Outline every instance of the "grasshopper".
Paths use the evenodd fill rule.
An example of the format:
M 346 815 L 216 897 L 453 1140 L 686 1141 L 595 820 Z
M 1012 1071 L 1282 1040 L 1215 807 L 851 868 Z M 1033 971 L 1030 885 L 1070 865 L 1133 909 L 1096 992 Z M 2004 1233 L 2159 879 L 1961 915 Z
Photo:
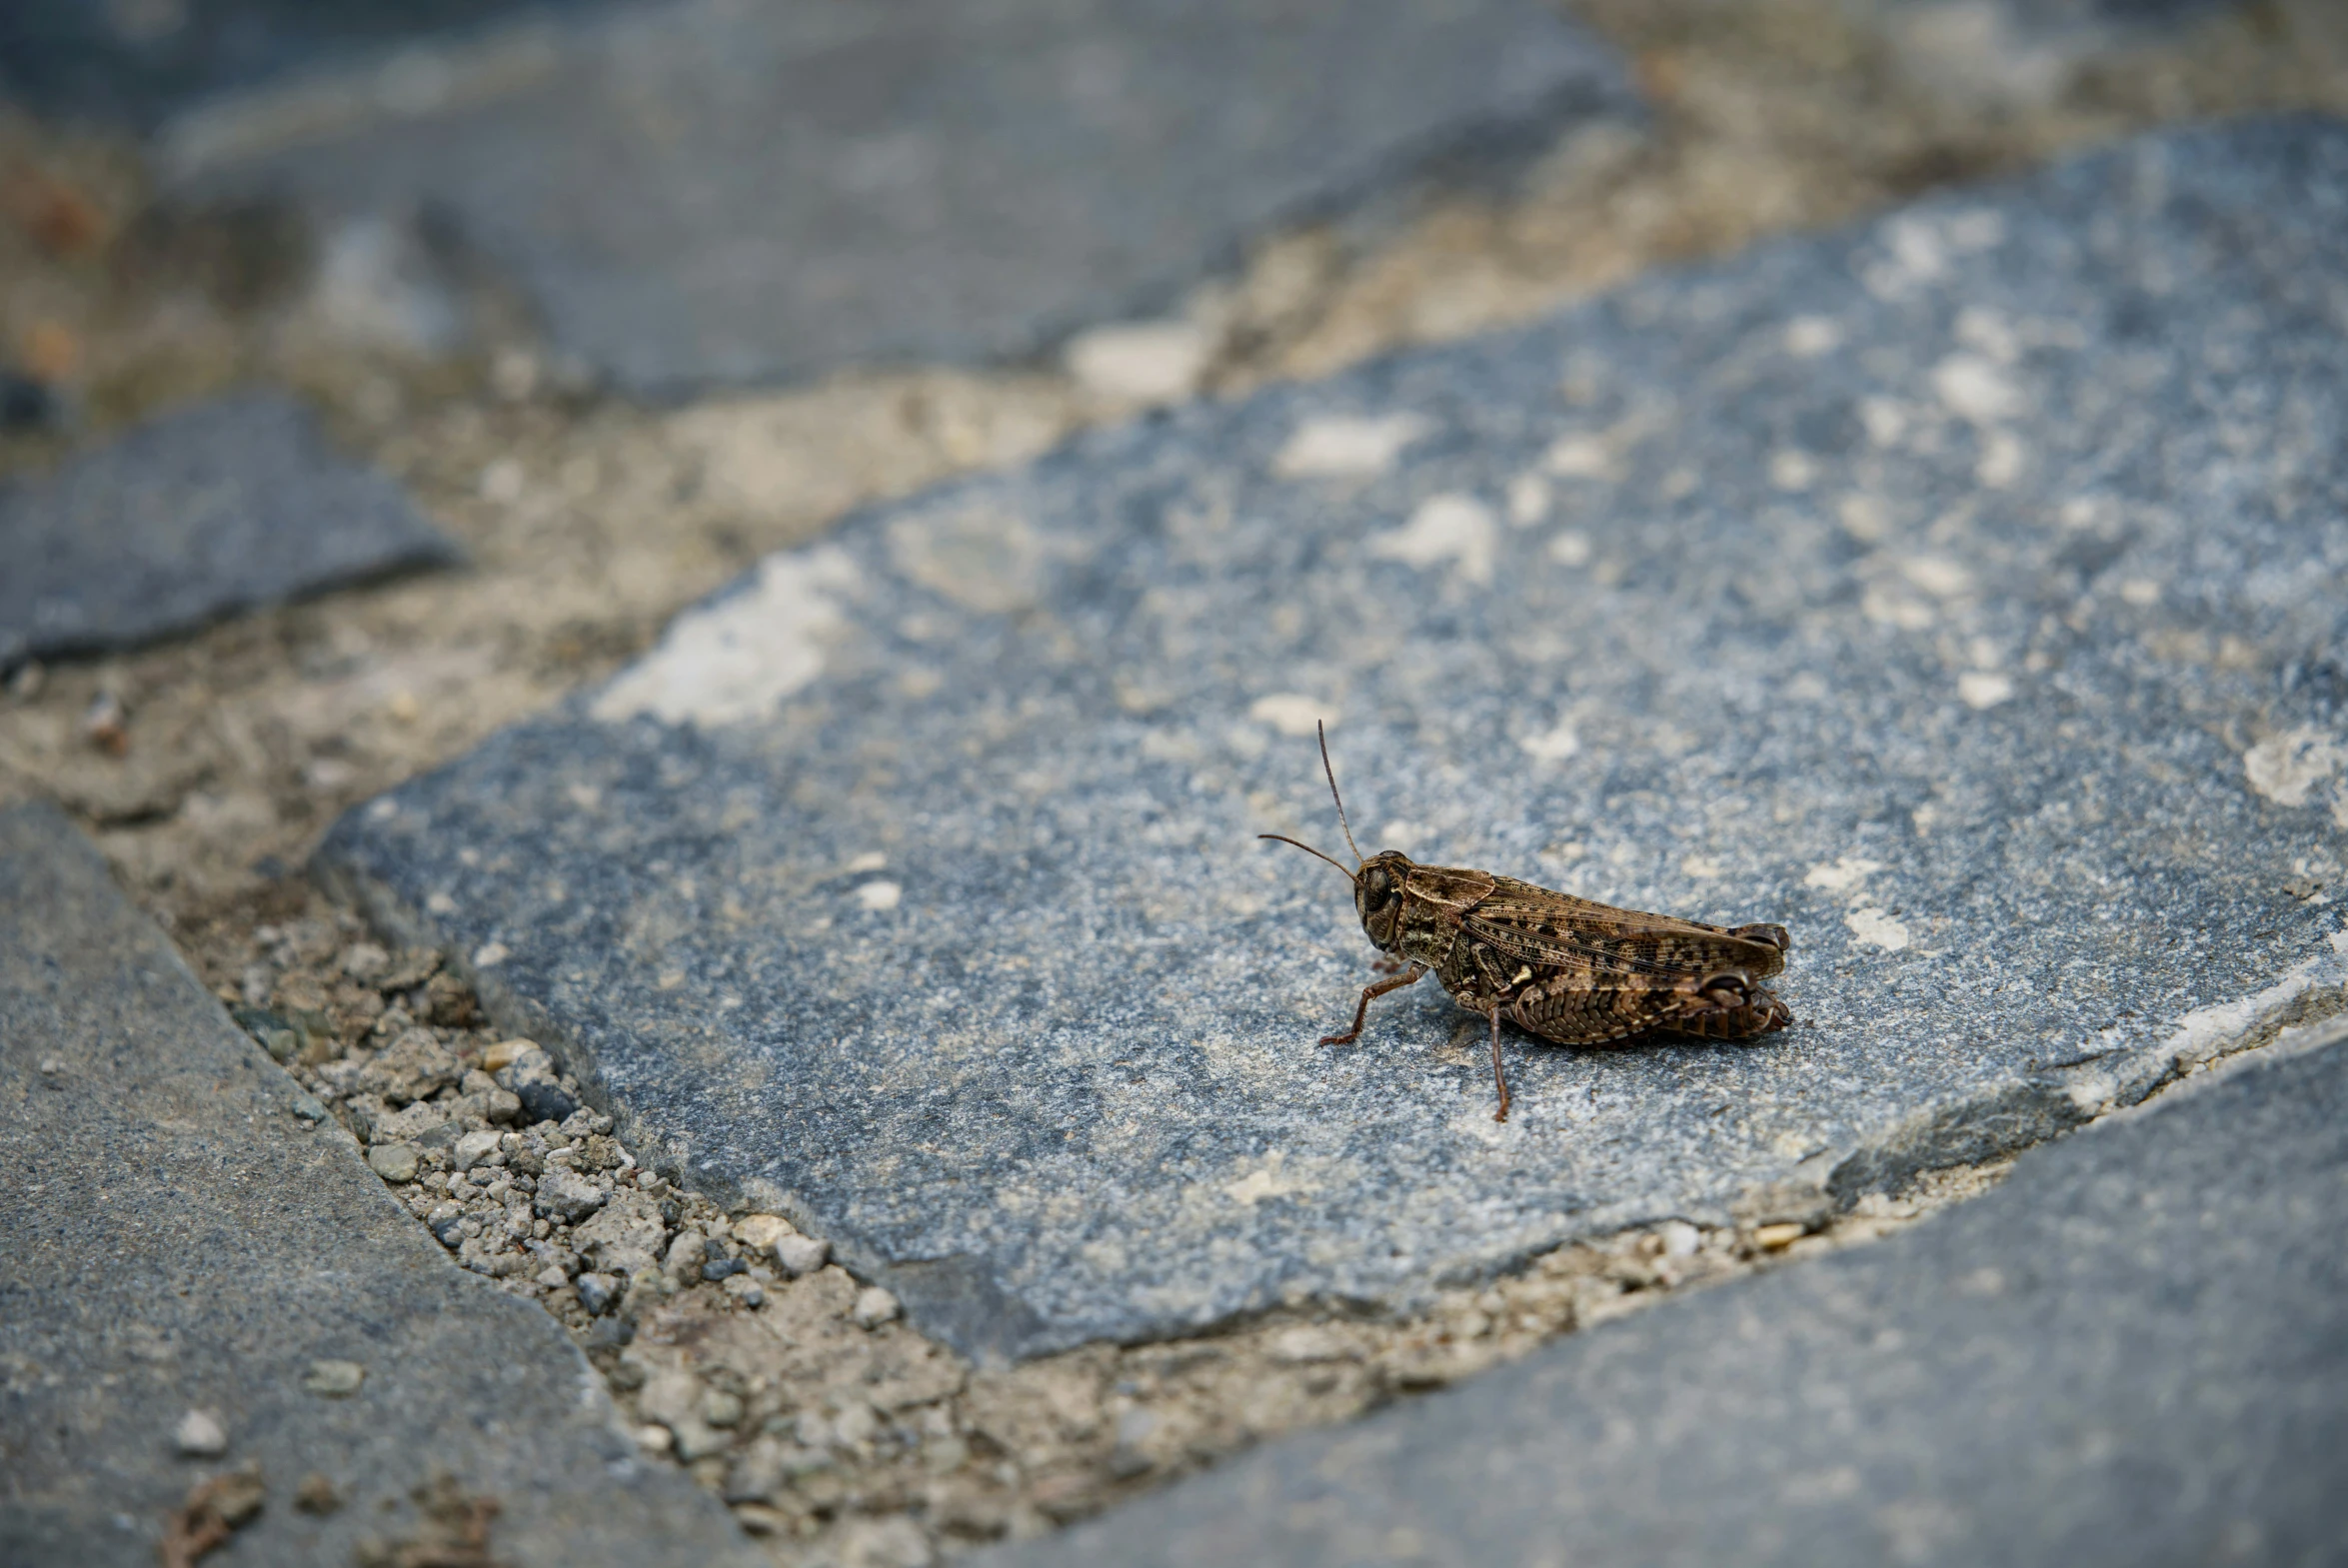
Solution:
M 1466 868 L 1417 864 L 1395 849 L 1364 858 L 1355 845 L 1320 730 L 1320 757 L 1355 869 L 1296 839 L 1273 833 L 1258 834 L 1312 853 L 1349 876 L 1363 930 L 1382 955 L 1375 967 L 1397 973 L 1362 988 L 1349 1029 L 1319 1039 L 1325 1046 L 1358 1040 L 1370 1000 L 1432 974 L 1462 1007 L 1488 1017 L 1498 1106 L 1493 1119 L 1505 1122 L 1511 1100 L 1499 1050 L 1502 1018 L 1545 1040 L 1568 1045 L 1612 1044 L 1661 1030 L 1735 1041 L 1770 1032 L 1794 1021 L 1784 1003 L 1757 982 L 1781 971 L 1790 938 L 1784 926 L 1761 923 L 1725 927 L 1605 905 L 1493 873 Z

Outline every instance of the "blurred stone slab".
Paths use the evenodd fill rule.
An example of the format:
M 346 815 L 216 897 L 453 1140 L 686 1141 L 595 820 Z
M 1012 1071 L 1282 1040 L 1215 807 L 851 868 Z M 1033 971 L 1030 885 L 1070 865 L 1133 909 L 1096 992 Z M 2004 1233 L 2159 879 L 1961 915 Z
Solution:
M 2332 1023 L 2327 1047 L 2236 1068 L 2117 1123 L 2022 1157 L 2006 1185 L 1899 1238 L 1691 1297 L 1573 1337 L 1519 1365 L 1341 1430 L 1284 1442 L 1052 1541 L 989 1556 L 990 1565 L 1116 1562 L 1139 1568 L 1194 1568 L 1237 1562 L 1290 1565 L 1749 1564 L 2076 1565 L 2329 1560 L 2348 1526 L 2337 1457 L 2348 1448 L 2348 1260 L 2330 1241 L 2348 1185 L 2348 1048 Z
M 0 1492 L 0 1556 L 12 1565 L 153 1563 L 164 1520 L 201 1476 L 258 1461 L 268 1490 L 263 1513 L 237 1533 L 227 1559 L 241 1563 L 346 1563 L 363 1537 L 397 1542 L 420 1528 L 409 1491 L 441 1474 L 500 1505 L 490 1538 L 496 1560 L 519 1564 L 762 1563 L 721 1506 L 676 1472 L 641 1464 L 595 1373 L 543 1310 L 460 1270 L 366 1168 L 352 1140 L 221 1011 L 157 930 L 116 891 L 99 856 L 59 812 L 44 805 L 0 813 L 0 1153 L 12 1175 L 0 1218 L 0 1440 L 9 1455 Z M 182 1458 L 174 1438 L 190 1409 L 214 1412 L 226 1434 L 225 1453 Z M 296 1487 L 313 1471 L 328 1477 L 343 1501 L 328 1515 L 296 1510 Z M 323 1360 L 362 1368 L 355 1393 L 318 1393 L 348 1386 L 313 1370 Z
M 257 391 L 226 395 L 162 415 L 70 460 L 52 475 L 16 479 L 0 489 L 0 670 L 28 658 L 111 650 L 190 630 L 230 614 L 411 569 L 458 564 L 462 552 L 428 523 L 396 483 L 335 453 L 306 409 L 280 393 Z
M 145 131 L 210 98 L 319 68 L 320 64 L 483 26 L 503 16 L 586 8 L 595 0 L 121 0 L 95 5 L 79 0 L 12 0 L 0 25 L 0 94 L 40 113 L 77 121 L 129 124 Z
M 1577 119 L 1627 109 L 1633 97 L 1618 60 L 1542 0 L 930 0 L 749 6 L 730 0 L 677 0 L 615 8 L 588 23 L 529 22 L 441 46 L 422 41 L 369 67 L 217 101 L 170 122 L 158 143 L 171 187 L 184 195 L 294 196 L 332 220 L 418 216 L 518 279 L 555 343 L 640 393 L 810 376 L 850 363 L 1017 358 L 1094 323 L 1158 309 L 1268 227 L 1357 203 L 1446 157 L 1471 166 L 1542 146 Z
M 2348 129 L 2294 119 L 2152 138 L 2011 185 L 1927 203 L 1864 228 L 1653 279 L 1541 325 L 1083 438 L 1024 472 L 962 482 L 861 517 L 681 617 L 655 652 L 604 689 L 346 816 L 321 853 L 402 937 L 452 946 L 501 1018 L 562 1050 L 653 1158 L 724 1199 L 782 1206 L 962 1348 L 1022 1355 L 1091 1338 L 1167 1335 L 1297 1296 L 1399 1306 L 1572 1237 L 1644 1221 L 1810 1206 L 2046 1136 L 2342 991 L 2337 902 L 2348 701 L 2334 565 L 2348 557 Z M 1510 1039 L 1517 1112 L 1496 1126 L 1480 1025 L 1426 985 L 1381 1002 L 1358 1049 L 1312 1045 L 1345 1017 L 1370 955 L 1336 873 L 1251 834 L 1281 830 L 1340 847 L 1309 736 L 1323 715 L 1364 845 L 1499 869 L 1628 906 L 1792 928 L 1783 993 L 1802 1024 L 1759 1043 L 1577 1051 Z

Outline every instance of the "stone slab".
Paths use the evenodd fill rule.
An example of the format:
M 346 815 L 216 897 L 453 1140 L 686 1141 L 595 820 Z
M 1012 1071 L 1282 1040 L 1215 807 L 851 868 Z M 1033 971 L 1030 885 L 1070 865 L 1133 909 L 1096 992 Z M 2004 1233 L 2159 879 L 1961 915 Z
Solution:
M 458 564 L 462 555 L 389 478 L 335 453 L 307 409 L 280 393 L 257 391 L 230 394 L 161 415 L 67 462 L 50 475 L 15 479 L 0 490 L 0 670 L 25 660 L 120 649 L 193 628 L 234 613 L 408 570 Z
M 989 1555 L 990 1568 L 1109 1562 L 1155 1568 L 1245 1562 L 1288 1565 L 1778 1564 L 2057 1565 L 2333 1562 L 2348 1544 L 2339 1458 L 2348 1445 L 2348 1260 L 2334 1243 L 2348 1174 L 2348 1031 L 2327 1025 L 2328 1045 L 2282 1059 L 2260 1059 L 2020 1160 L 2004 1187 L 1893 1240 L 1690 1297 L 1568 1339 L 1521 1364 L 1342 1430 L 1285 1442 L 1050 1542 Z
M 418 1527 L 409 1491 L 441 1474 L 501 1504 L 490 1542 L 498 1560 L 518 1564 L 763 1563 L 720 1505 L 675 1471 L 642 1463 L 592 1368 L 543 1310 L 459 1269 L 366 1168 L 352 1139 L 232 1022 L 155 929 L 114 887 L 98 854 L 53 807 L 0 812 L 0 1156 L 10 1174 L 0 1231 L 0 1556 L 12 1565 L 153 1564 L 164 1519 L 201 1476 L 258 1461 L 268 1490 L 261 1516 L 238 1532 L 227 1560 L 253 1564 L 347 1563 L 365 1536 L 394 1542 Z M 174 1437 L 191 1408 L 217 1413 L 226 1451 L 204 1460 L 180 1457 Z M 335 1484 L 344 1505 L 323 1517 L 295 1509 L 296 1487 L 313 1471 Z M 317 1361 L 358 1363 L 358 1390 L 338 1398 L 305 1389 L 342 1387 L 312 1372 Z
M 185 196 L 291 196 L 334 221 L 418 215 L 516 277 L 556 345 L 641 393 L 809 377 L 847 364 L 1020 358 L 1091 324 L 1160 309 L 1267 228 L 1353 205 L 1443 157 L 1472 168 L 1546 143 L 1580 117 L 1625 109 L 1633 97 L 1618 59 L 1540 0 L 911 0 L 911 4 L 746 6 L 727 0 L 617 7 L 588 24 L 527 23 L 441 49 L 416 45 L 371 67 L 215 102 L 167 124 L 157 142 L 168 185 Z
M 2348 129 L 2305 118 L 2162 136 L 1850 230 L 1647 281 L 1541 325 L 1082 438 L 1025 471 L 965 481 L 857 518 L 683 616 L 654 653 L 607 686 L 344 817 L 320 858 L 406 940 L 452 947 L 500 1018 L 561 1050 L 651 1158 L 719 1198 L 786 1210 L 959 1347 L 989 1355 L 1176 1333 L 1297 1297 L 1399 1307 L 1573 1237 L 1673 1215 L 1701 1221 L 1825 1202 L 2053 1134 L 2342 991 L 2339 831 L 2348 702 L 2334 564 L 2348 559 Z M 1341 848 L 1309 736 L 1323 715 L 1364 846 L 1500 870 L 1627 906 L 1789 925 L 1792 1028 L 1758 1042 L 1574 1051 L 1510 1037 L 1516 1114 L 1495 1126 L 1480 1023 L 1426 985 L 1379 1003 L 1360 1048 L 1317 1049 L 1370 974 L 1344 882 L 1256 831 L 1288 831 Z
M 502 15 L 582 8 L 597 0 L 151 0 L 95 6 L 76 0 L 14 0 L 0 24 L 0 95 L 50 117 L 150 129 L 208 99 L 316 69 L 323 63 L 482 27 Z

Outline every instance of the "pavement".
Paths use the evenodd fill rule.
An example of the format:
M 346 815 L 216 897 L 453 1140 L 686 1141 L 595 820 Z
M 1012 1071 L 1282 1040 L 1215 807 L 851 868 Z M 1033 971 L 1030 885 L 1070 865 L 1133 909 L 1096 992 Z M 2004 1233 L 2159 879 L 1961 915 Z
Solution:
M 1648 280 L 1538 325 L 1078 439 L 1030 468 L 938 488 L 763 563 L 608 684 L 349 814 L 318 863 L 404 942 L 450 951 L 501 1022 L 548 1045 L 656 1167 L 727 1205 L 788 1214 L 965 1354 L 1003 1358 L 1193 1331 L 1301 1300 L 1405 1310 L 1572 1239 L 1657 1220 L 1806 1222 L 1869 1191 L 2046 1138 L 2336 998 L 2348 976 L 2327 900 L 2340 743 L 2320 689 L 2278 692 L 2264 672 L 2339 635 L 2323 575 L 2348 446 L 2348 349 L 2323 293 L 2347 252 L 2348 133 L 2311 118 L 2152 136 L 2013 183 L 1935 199 L 1858 228 Z M 1799 1024 L 1759 1040 L 1570 1050 L 1510 1036 L 1515 1114 L 1496 1124 L 1482 1027 L 1428 985 L 1379 1004 L 1361 1046 L 1329 1050 L 1372 956 L 1337 875 L 1253 834 L 1279 830 L 1341 850 L 1311 736 L 1323 719 L 1364 848 L 1492 869 L 1612 903 L 1793 932 L 1781 993 Z
M 282 0 L 32 1 L 0 25 L 0 1560 L 928 1566 L 982 1548 L 997 1562 L 2348 1561 L 2335 1472 L 2348 1345 L 2325 1223 L 2342 1199 L 2348 776 L 2335 564 L 2348 557 L 2348 127 L 2314 112 L 2188 123 L 2233 107 L 2348 106 L 2338 19 L 2300 0 L 1866 0 L 1825 11 L 1493 0 L 1180 7 L 1094 0 L 759 7 L 718 0 L 301 5 Z M 1604 902 L 1790 929 L 1780 1033 L 1576 1049 L 1505 1036 L 1514 1112 L 1496 1123 L 1483 1025 L 1425 984 L 1374 1003 L 1358 1046 L 1319 1048 L 1374 971 L 1343 882 L 1259 831 L 1344 853 L 1311 739 L 1324 721 L 1361 846 L 1508 873 Z

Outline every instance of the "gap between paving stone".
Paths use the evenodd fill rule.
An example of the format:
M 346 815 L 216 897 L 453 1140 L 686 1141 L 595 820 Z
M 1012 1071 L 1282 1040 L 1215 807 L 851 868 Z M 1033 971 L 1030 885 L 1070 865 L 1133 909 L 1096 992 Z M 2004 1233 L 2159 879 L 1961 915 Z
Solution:
M 471 995 L 428 951 L 393 952 L 370 940 L 355 912 L 289 886 L 265 909 L 222 916 L 184 932 L 192 962 L 361 1140 L 387 1136 L 380 1159 L 401 1201 L 469 1267 L 542 1304 L 588 1351 L 655 1462 L 679 1462 L 787 1564 L 920 1560 L 1085 1519 L 1285 1433 L 1337 1424 L 1527 1355 L 1553 1340 L 1696 1289 L 1878 1239 L 2000 1182 L 2012 1157 L 1918 1173 L 1898 1194 L 1870 1192 L 1845 1209 L 1815 1199 L 1750 1210 L 1734 1228 L 1669 1222 L 1567 1245 L 1483 1286 L 1442 1291 L 1425 1311 L 1400 1317 L 1285 1309 L 1196 1338 L 1137 1347 L 1093 1346 L 1005 1369 L 979 1369 L 899 1322 L 837 1267 L 781 1268 L 775 1245 L 791 1228 L 724 1213 L 700 1195 L 652 1182 L 637 1247 L 648 1277 L 594 1281 L 621 1297 L 591 1316 L 574 1279 L 611 1263 L 575 1222 L 537 1215 L 535 1196 L 550 1168 L 571 1167 L 605 1191 L 627 1191 L 633 1153 L 610 1146 L 586 1110 L 569 1127 L 530 1127 L 475 1078 L 439 1081 L 502 1043 Z M 509 1129 L 458 1195 L 473 1224 L 451 1223 L 449 1185 L 459 1134 Z M 2288 1030 L 2251 1054 L 2205 1056 L 2180 1082 L 2333 1037 L 2338 1022 Z M 424 1095 L 385 1116 L 381 1091 L 395 1083 Z M 818 1254 L 787 1240 L 782 1250 L 805 1265 Z
M 344 819 L 320 861 L 401 939 L 459 952 L 495 1015 L 553 1047 L 664 1171 L 730 1205 L 786 1211 L 964 1351 L 1019 1358 L 1091 1340 L 1169 1337 L 1313 1298 L 1402 1310 L 1573 1238 L 1673 1216 L 1721 1223 L 1750 1202 L 1835 1201 L 2038 1139 L 2336 1000 L 2342 985 L 2329 818 L 2340 755 L 2324 686 L 2287 675 L 2332 636 L 2338 610 L 2279 561 L 2321 562 L 2340 521 L 2341 334 L 2320 291 L 2348 240 L 2323 193 L 2348 183 L 2348 137 L 2309 118 L 2152 137 L 2033 177 L 1634 287 L 1542 326 L 1079 440 L 1040 464 L 871 513 L 680 619 L 661 650 L 611 685 Z M 1479 1054 L 1433 995 L 1382 1008 L 1371 1049 L 1311 1051 L 1361 975 L 1360 943 L 1325 871 L 1252 845 L 1253 830 L 1325 822 L 1307 737 L 1328 712 L 1370 837 L 1539 876 L 1608 900 L 1795 928 L 1787 997 L 1810 1024 L 1752 1047 L 1512 1051 L 1519 1116 L 1495 1129 Z
M 286 1564 L 358 1562 L 365 1568 L 756 1562 L 720 1510 L 638 1456 L 586 1361 L 535 1313 L 469 1279 L 411 1229 L 323 1109 L 238 1032 L 156 928 L 117 890 L 97 852 L 53 805 L 0 810 L 0 1146 L 10 1185 L 0 1216 L 0 1558 L 15 1568 L 167 1561 L 178 1509 L 180 1546 L 233 1526 L 232 1562 Z

